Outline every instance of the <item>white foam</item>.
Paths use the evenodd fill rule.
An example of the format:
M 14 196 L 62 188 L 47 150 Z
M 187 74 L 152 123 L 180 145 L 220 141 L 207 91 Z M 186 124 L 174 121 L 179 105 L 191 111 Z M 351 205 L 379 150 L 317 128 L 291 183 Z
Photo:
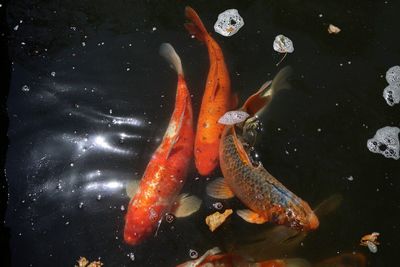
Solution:
M 394 66 L 390 68 L 389 68 L 387 72 L 386 73 L 386 78 L 387 82 L 391 85 L 395 85 L 400 86 L 400 66 Z
M 218 18 L 214 26 L 214 30 L 218 33 L 224 36 L 228 37 L 233 35 L 237 33 L 242 26 L 244 25 L 244 21 L 242 17 L 239 15 L 238 10 L 234 9 L 229 9 L 219 14 Z
M 400 155 L 400 148 L 399 137 L 400 129 L 397 127 L 393 127 L 387 126 L 377 130 L 375 136 L 367 141 L 367 145 L 368 149 L 372 152 L 381 154 L 387 158 L 399 159 Z
M 294 48 L 293 43 L 289 38 L 283 35 L 279 35 L 277 36 L 276 36 L 274 41 L 273 44 L 273 49 L 278 52 L 281 53 L 290 53 L 294 52 Z
M 233 125 L 244 121 L 251 115 L 243 111 L 238 110 L 234 111 L 229 111 L 224 114 L 218 121 L 218 123 L 226 125 Z
M 396 104 L 400 103 L 400 85 L 391 84 L 393 85 L 389 85 L 384 89 L 383 94 L 383 96 L 389 106 L 393 106 Z

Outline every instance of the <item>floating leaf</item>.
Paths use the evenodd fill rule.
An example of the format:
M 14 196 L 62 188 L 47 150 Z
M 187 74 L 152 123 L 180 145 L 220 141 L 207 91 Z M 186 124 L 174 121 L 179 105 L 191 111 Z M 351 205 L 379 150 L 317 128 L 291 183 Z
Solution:
M 229 9 L 219 14 L 218 18 L 214 26 L 214 30 L 218 33 L 224 36 L 228 37 L 233 35 L 237 33 L 242 26 L 244 25 L 244 21 L 242 17 L 239 15 L 238 10 L 234 9 Z
M 237 110 L 235 111 L 229 111 L 224 114 L 218 121 L 218 123 L 226 125 L 233 125 L 245 121 L 250 115 L 247 113 L 243 111 Z

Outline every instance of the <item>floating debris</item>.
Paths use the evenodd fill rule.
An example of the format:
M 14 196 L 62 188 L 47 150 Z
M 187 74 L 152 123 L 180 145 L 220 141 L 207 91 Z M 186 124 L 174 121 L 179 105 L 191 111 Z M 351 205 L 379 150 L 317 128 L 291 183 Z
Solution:
M 400 66 L 394 66 L 390 68 L 389 68 L 387 72 L 386 73 L 386 81 L 391 85 L 396 84 L 394 85 L 400 86 Z
M 396 85 L 392 84 L 394 85 L 389 85 L 385 88 L 383 92 L 383 96 L 385 100 L 389 106 L 393 106 L 396 104 L 400 103 L 400 85 Z
M 135 256 L 133 252 L 128 253 L 127 256 L 131 259 L 129 260 L 133 261 L 135 260 Z
M 332 24 L 329 24 L 328 29 L 328 33 L 331 34 L 338 34 L 341 30 L 340 28 Z
M 367 145 L 368 149 L 372 152 L 381 154 L 387 158 L 392 158 L 396 160 L 400 158 L 400 148 L 399 137 L 400 129 L 397 127 L 393 127 L 387 126 L 377 130 L 375 136 L 367 141 Z
M 274 50 L 280 53 L 290 53 L 294 52 L 294 48 L 293 43 L 289 38 L 283 35 L 279 35 L 275 37 L 275 39 L 273 45 Z
M 233 212 L 233 210 L 232 209 L 228 209 L 223 212 L 225 213 L 216 212 L 206 217 L 205 221 L 206 223 L 209 227 L 210 231 L 212 231 L 212 232 L 218 228 Z
M 294 48 L 293 43 L 289 38 L 283 35 L 279 35 L 277 36 L 276 36 L 274 41 L 273 44 L 273 49 L 278 52 L 280 53 L 284 53 L 284 55 L 282 58 L 276 65 L 277 66 L 283 61 L 287 54 L 287 53 L 291 53 L 294 52 Z
M 85 257 L 80 257 L 80 259 L 76 262 L 79 264 L 74 266 L 77 267 L 99 267 L 103 266 L 103 263 L 100 261 L 93 261 L 89 263 L 89 259 L 88 261 Z
M 229 9 L 219 14 L 218 18 L 214 26 L 214 30 L 218 33 L 224 36 L 228 37 L 233 35 L 237 33 L 242 26 L 244 25 L 244 21 L 242 17 L 239 15 L 238 10 L 234 9 Z
M 377 232 L 373 232 L 373 233 L 365 235 L 361 238 L 360 243 L 361 246 L 367 246 L 370 251 L 370 252 L 375 253 L 377 252 L 377 245 L 381 244 L 377 241 L 377 238 L 381 235 Z
M 237 110 L 235 111 L 229 111 L 224 114 L 218 121 L 218 123 L 226 125 L 233 125 L 245 121 L 250 115 L 247 113 L 243 111 Z

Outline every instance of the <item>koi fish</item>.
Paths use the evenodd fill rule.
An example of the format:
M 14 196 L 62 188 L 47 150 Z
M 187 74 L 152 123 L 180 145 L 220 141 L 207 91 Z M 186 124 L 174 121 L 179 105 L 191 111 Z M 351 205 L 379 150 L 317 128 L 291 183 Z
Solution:
M 215 247 L 205 252 L 202 256 L 195 260 L 188 261 L 175 267 L 310 267 L 311 265 L 305 260 L 296 258 L 292 259 L 276 260 L 269 260 L 261 262 L 256 262 L 248 260 L 238 255 L 232 254 L 217 254 L 221 252 L 219 248 Z
M 185 24 L 185 28 L 200 41 L 205 43 L 208 50 L 210 65 L 204 93 L 202 100 L 197 126 L 194 148 L 194 155 L 196 168 L 200 174 L 204 176 L 210 174 L 218 164 L 218 158 L 219 154 L 218 149 L 224 126 L 218 123 L 218 119 L 229 110 L 235 108 L 237 104 L 237 96 L 233 97 L 231 91 L 230 79 L 227 67 L 224 61 L 224 57 L 221 49 L 217 43 L 210 35 L 195 10 L 190 7 L 186 7 L 185 12 L 185 16 L 190 22 Z
M 170 44 L 162 44 L 160 48 L 160 55 L 166 58 L 173 67 L 177 73 L 178 78 L 175 107 L 167 129 L 162 141 L 152 156 L 138 185 L 137 193 L 131 198 L 125 218 L 124 237 L 125 242 L 131 245 L 136 245 L 149 235 L 156 231 L 166 213 L 172 210 L 175 202 L 179 202 L 177 197 L 184 183 L 188 169 L 193 153 L 193 143 L 194 138 L 192 116 L 192 109 L 190 95 L 184 77 L 181 61 L 174 49 Z M 198 209 L 199 205 L 199 200 L 184 196 L 181 201 Z M 133 196 L 134 189 L 127 188 Z M 186 211 L 185 215 L 189 214 L 193 211 Z
M 240 110 L 249 114 L 250 118 L 240 124 L 226 126 L 221 139 L 219 151 L 220 157 L 220 166 L 224 177 L 213 181 L 207 188 L 208 194 L 213 197 L 225 199 L 236 196 L 251 210 L 240 210 L 235 212 L 247 222 L 261 224 L 268 221 L 280 225 L 284 225 L 297 230 L 303 231 L 314 230 L 319 226 L 319 220 L 308 204 L 293 193 L 268 172 L 261 163 L 255 164 L 249 155 L 250 140 L 254 133 L 250 134 L 254 128 L 258 112 L 261 112 L 272 99 L 276 92 L 283 88 L 282 85 L 290 73 L 290 68 L 284 68 L 278 74 L 272 82 L 265 83 L 256 93 L 249 97 L 243 106 Z

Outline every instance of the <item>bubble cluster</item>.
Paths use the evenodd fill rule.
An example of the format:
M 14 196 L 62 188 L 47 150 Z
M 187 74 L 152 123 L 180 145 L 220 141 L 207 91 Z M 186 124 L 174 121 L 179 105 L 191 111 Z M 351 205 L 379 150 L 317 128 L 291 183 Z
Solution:
M 224 36 L 228 37 L 233 35 L 237 33 L 242 26 L 244 25 L 244 21 L 242 17 L 239 15 L 238 10 L 234 9 L 229 9 L 219 14 L 218 18 L 214 26 L 214 30 L 218 33 Z
M 394 66 L 390 68 L 389 68 L 387 72 L 386 73 L 386 78 L 387 82 L 391 85 L 395 84 L 400 85 L 400 66 Z
M 392 106 L 396 104 L 400 103 L 400 86 L 393 85 L 389 85 L 384 89 L 383 94 L 383 96 L 389 106 Z
M 218 123 L 226 125 L 232 125 L 243 122 L 244 121 L 250 116 L 249 114 L 243 111 L 235 110 L 237 111 L 230 111 L 225 113 L 218 121 Z
M 375 136 L 367 141 L 367 145 L 368 149 L 372 152 L 381 154 L 387 158 L 399 159 L 400 149 L 399 137 L 400 129 L 397 127 L 393 127 L 387 126 L 377 130 Z
M 389 85 L 385 88 L 383 92 L 383 96 L 389 106 L 392 106 L 396 104 L 400 103 L 400 66 L 392 66 L 386 73 L 386 81 L 387 81 Z
M 283 35 L 279 35 L 277 36 L 276 36 L 274 41 L 273 44 L 273 49 L 278 52 L 281 53 L 290 53 L 294 52 L 294 48 L 293 43 L 289 38 Z

